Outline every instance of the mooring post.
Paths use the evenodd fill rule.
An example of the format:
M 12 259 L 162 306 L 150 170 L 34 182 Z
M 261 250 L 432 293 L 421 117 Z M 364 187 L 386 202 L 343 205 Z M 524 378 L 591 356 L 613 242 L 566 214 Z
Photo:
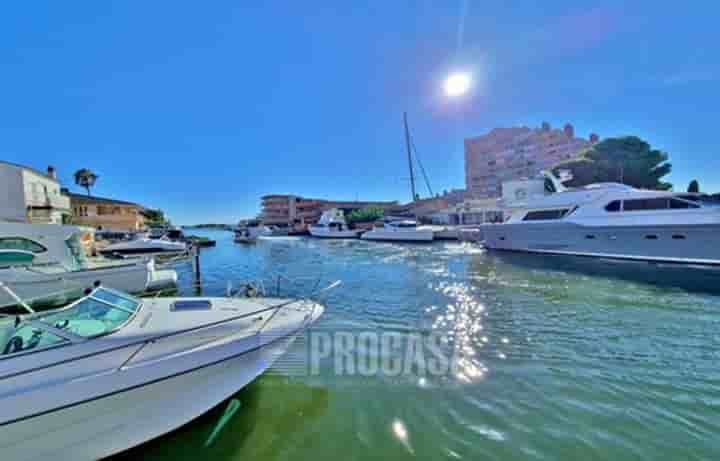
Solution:
M 200 255 L 199 246 L 193 243 L 192 250 L 193 269 L 194 277 L 194 281 L 197 289 L 199 289 L 201 285 L 201 276 L 200 259 Z

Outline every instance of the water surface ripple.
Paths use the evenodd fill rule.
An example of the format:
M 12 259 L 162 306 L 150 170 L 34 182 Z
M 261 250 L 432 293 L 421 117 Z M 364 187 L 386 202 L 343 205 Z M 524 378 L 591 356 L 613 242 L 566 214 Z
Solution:
M 312 460 L 419 459 L 519 459 L 718 459 L 720 442 L 720 295 L 657 282 L 661 277 L 651 272 L 647 281 L 633 277 L 639 268 L 581 262 L 580 267 L 536 257 L 487 253 L 473 245 L 458 243 L 411 245 L 288 238 L 265 240 L 250 246 L 234 245 L 230 233 L 206 232 L 218 241 L 217 247 L 202 251 L 204 294 L 223 294 L 227 282 L 277 273 L 311 282 L 316 276 L 327 282 L 339 278 L 345 283 L 327 298 L 328 311 L 316 328 L 326 331 L 390 331 L 405 335 L 437 333 L 444 338 L 444 347 L 455 350 L 462 363 L 456 374 L 440 377 L 414 376 L 412 372 L 395 378 L 334 376 L 333 361 L 323 361 L 319 377 L 288 376 L 272 371 L 236 395 L 243 406 L 209 449 L 202 446 L 223 408 L 216 409 L 180 430 L 124 454 L 116 459 Z M 192 294 L 190 271 L 181 268 L 182 292 Z M 298 343 L 290 354 L 303 355 L 305 345 Z M 358 347 L 357 355 L 374 354 L 372 349 Z

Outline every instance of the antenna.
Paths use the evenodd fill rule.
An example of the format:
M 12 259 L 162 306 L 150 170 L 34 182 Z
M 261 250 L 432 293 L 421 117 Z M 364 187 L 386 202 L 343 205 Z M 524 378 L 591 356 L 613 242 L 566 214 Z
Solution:
M 429 179 L 419 156 L 417 152 L 417 149 L 411 137 L 411 143 L 413 151 L 415 154 L 415 158 L 417 161 L 425 182 L 427 188 L 431 199 L 434 195 L 434 194 L 430 185 Z
M 407 119 L 407 112 L 404 112 L 404 124 L 406 144 L 407 153 L 409 169 L 410 172 L 411 190 L 412 197 L 411 202 L 415 202 L 416 196 L 415 181 L 413 168 L 412 155 L 410 142 L 410 137 Z

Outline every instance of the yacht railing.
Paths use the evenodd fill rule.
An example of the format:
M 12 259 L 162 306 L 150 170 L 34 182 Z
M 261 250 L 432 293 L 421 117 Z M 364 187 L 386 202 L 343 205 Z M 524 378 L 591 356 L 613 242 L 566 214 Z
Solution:
M 17 302 L 17 304 L 27 310 L 29 314 L 34 314 L 35 310 L 33 309 L 5 283 L 0 281 L 0 288 L 8 294 L 11 298 Z

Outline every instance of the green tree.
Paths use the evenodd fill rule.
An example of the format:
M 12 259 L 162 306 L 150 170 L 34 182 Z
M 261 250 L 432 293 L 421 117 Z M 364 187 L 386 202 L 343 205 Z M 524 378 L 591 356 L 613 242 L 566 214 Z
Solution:
M 699 183 L 697 180 L 693 179 L 689 184 L 687 190 L 687 192 L 692 193 L 698 193 L 700 192 L 700 188 Z
M 372 222 L 378 220 L 384 216 L 384 209 L 380 207 L 368 207 L 366 208 L 360 209 L 352 211 L 349 215 L 346 216 L 346 222 L 350 225 L 355 223 Z
M 660 190 L 667 190 L 672 188 L 672 184 L 660 180 L 671 171 L 671 164 L 667 162 L 669 154 L 653 148 L 645 141 L 635 136 L 625 136 L 627 137 L 607 138 L 580 152 L 577 157 L 560 163 L 553 166 L 552 171 L 556 175 L 562 170 L 569 170 L 573 177 L 566 185 L 576 187 L 599 182 L 620 182 L 638 188 Z
M 144 209 L 141 213 L 145 219 L 145 224 L 148 226 L 161 226 L 170 225 L 170 221 L 165 217 L 163 210 L 159 209 Z
M 90 188 L 94 186 L 99 176 L 89 169 L 83 168 L 74 173 L 74 179 L 76 184 L 86 189 L 88 197 L 90 195 Z

